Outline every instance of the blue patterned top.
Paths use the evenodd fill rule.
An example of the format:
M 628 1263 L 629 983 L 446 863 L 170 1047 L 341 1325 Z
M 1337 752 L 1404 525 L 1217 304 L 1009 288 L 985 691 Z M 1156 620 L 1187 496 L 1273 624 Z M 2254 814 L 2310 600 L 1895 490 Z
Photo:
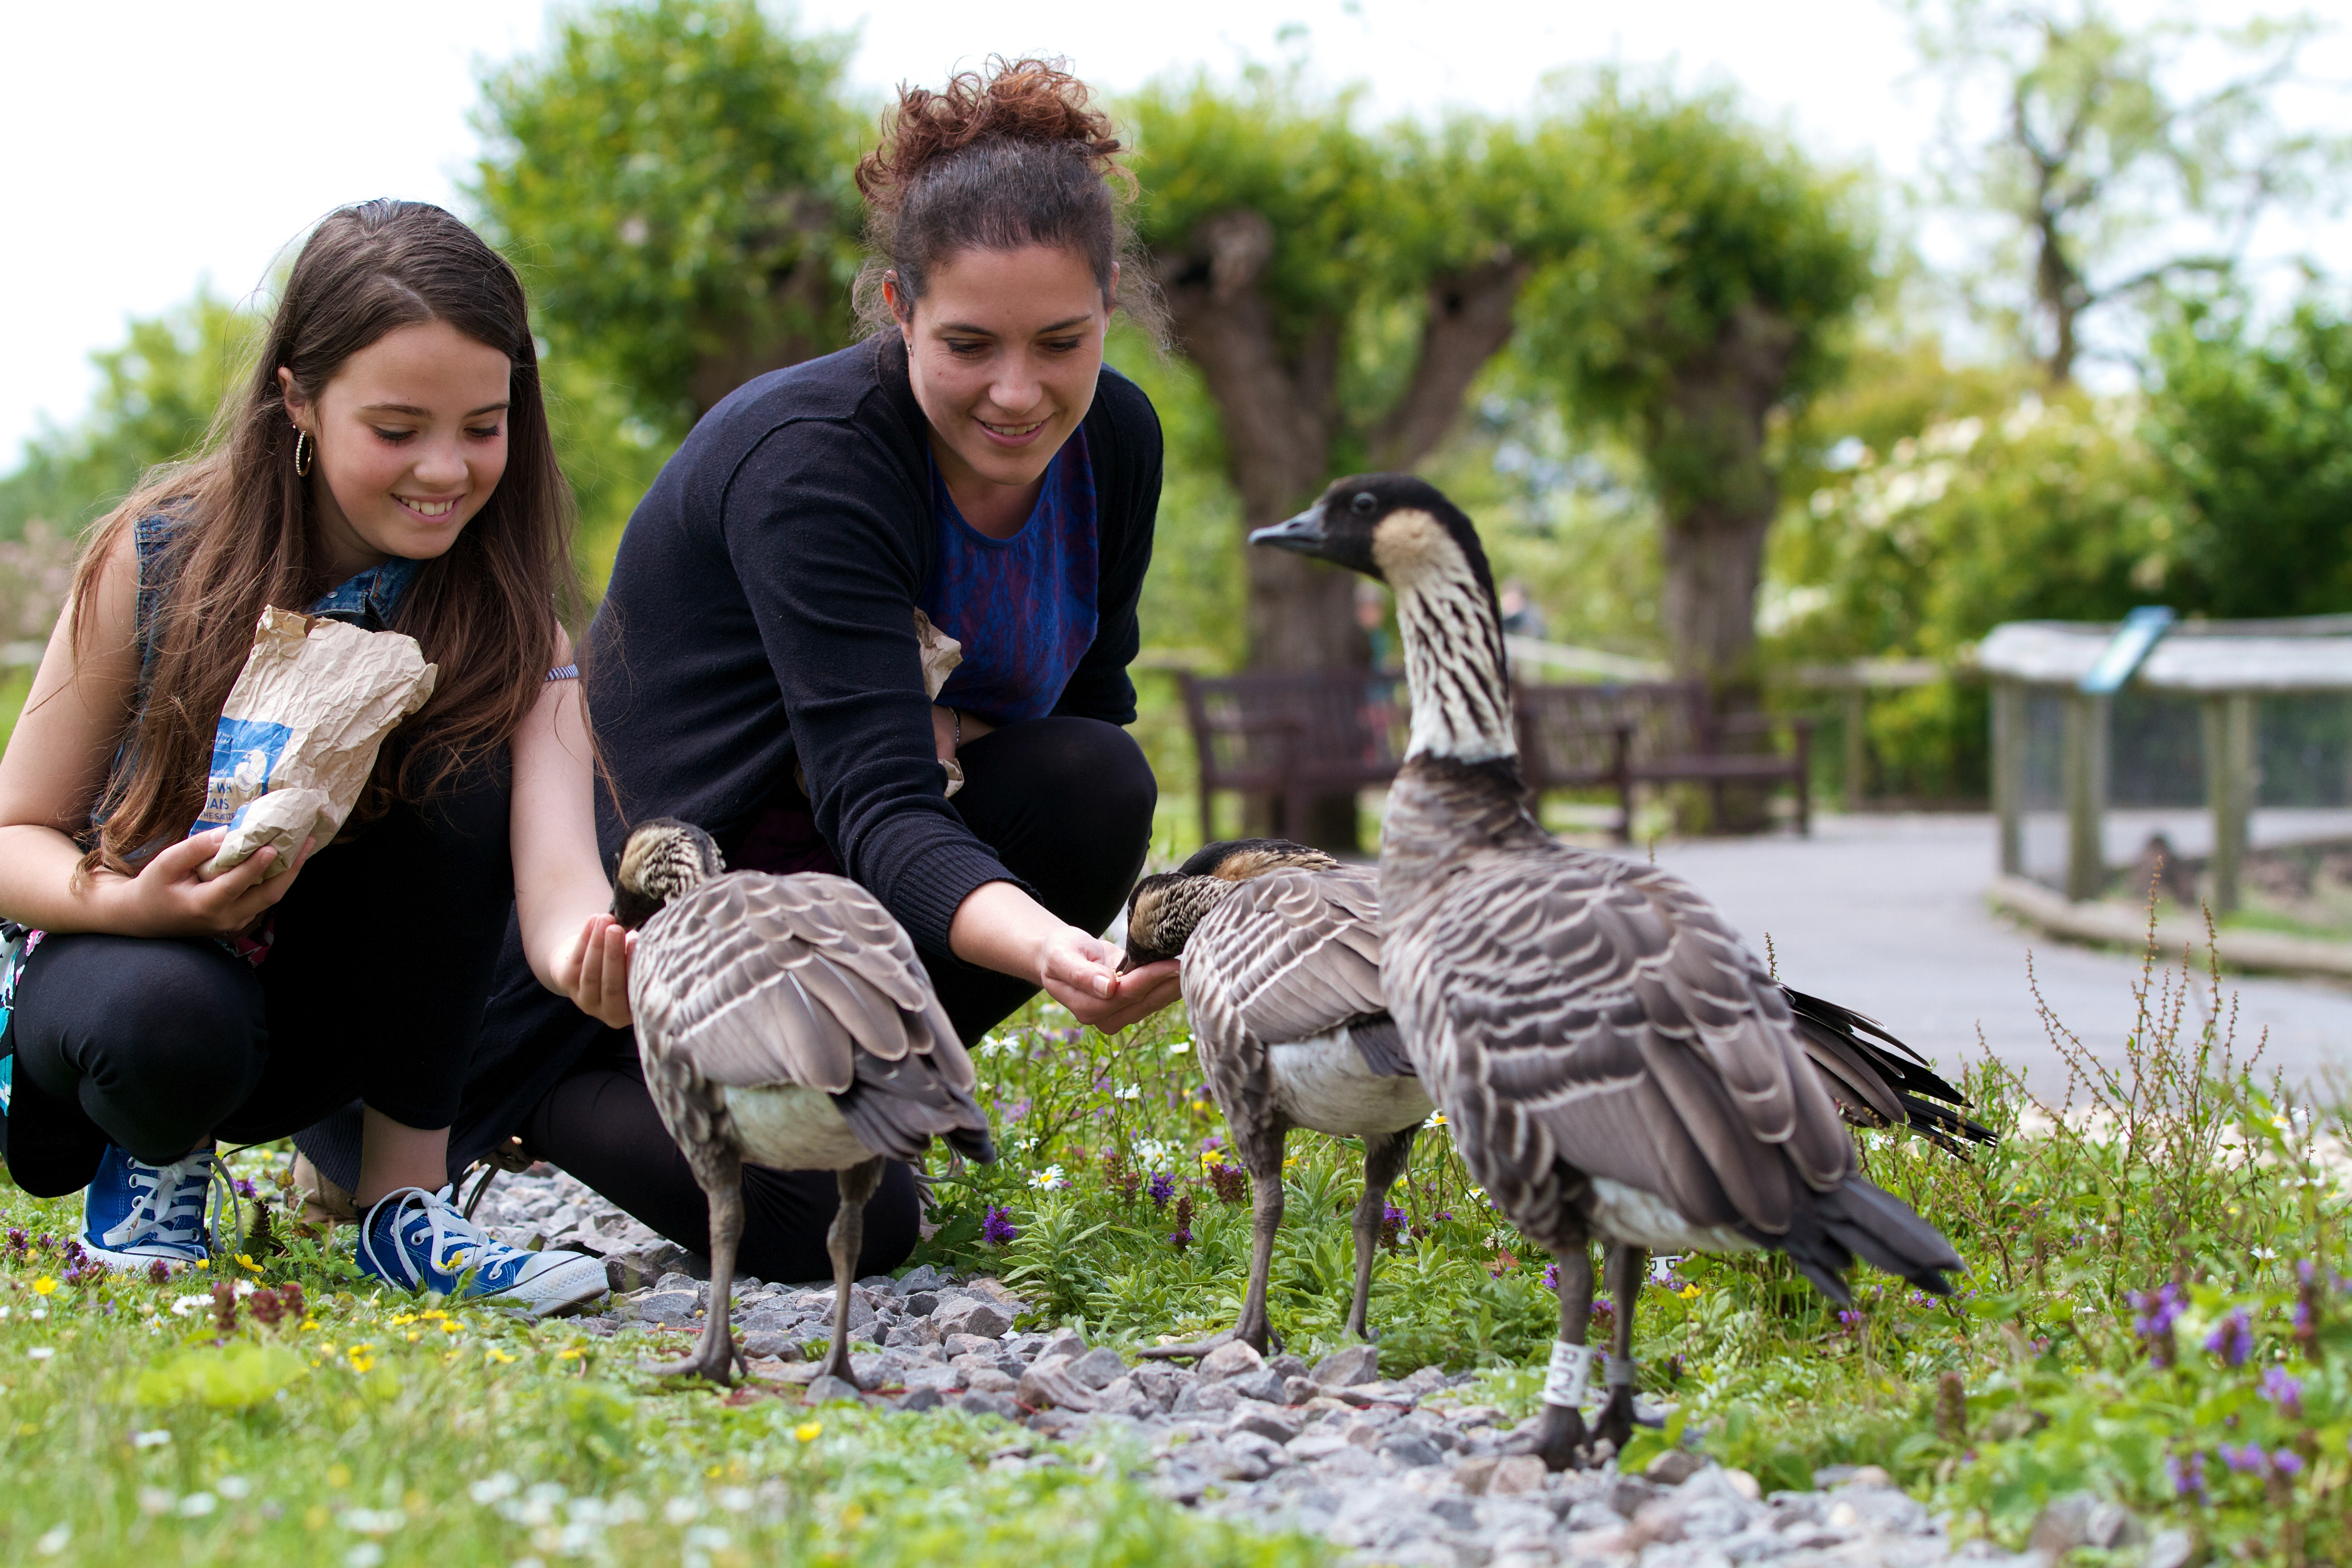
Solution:
M 1085 433 L 1074 433 L 1048 465 L 1037 502 L 1021 530 L 1007 540 L 993 539 L 971 528 L 961 515 L 934 461 L 929 468 L 939 552 L 920 605 L 934 624 L 962 644 L 962 661 L 946 681 L 937 701 L 999 725 L 1050 714 L 1097 634 L 1098 569 L 1097 490 Z

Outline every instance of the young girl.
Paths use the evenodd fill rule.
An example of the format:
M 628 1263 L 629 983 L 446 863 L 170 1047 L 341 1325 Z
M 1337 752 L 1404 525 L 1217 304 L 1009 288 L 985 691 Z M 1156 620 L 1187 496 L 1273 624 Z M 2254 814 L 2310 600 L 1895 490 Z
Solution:
M 1139 598 L 1150 552 L 1163 456 L 1158 418 L 1140 389 L 1102 363 L 1122 274 L 1120 142 L 1081 83 L 1052 66 L 1024 60 L 901 95 L 879 150 L 859 167 L 875 254 L 862 293 L 874 335 L 858 346 L 752 381 L 709 413 L 666 468 L 629 524 L 591 642 L 590 703 L 620 805 L 599 821 L 607 851 L 618 849 L 628 819 L 677 816 L 714 835 L 733 868 L 841 871 L 874 891 L 909 931 L 961 1037 L 974 1041 L 1042 988 L 1085 1022 L 1113 1030 L 1174 998 L 1174 963 L 1117 973 L 1119 952 L 1097 937 L 1118 910 L 1147 849 L 1157 786 L 1132 739 Z M 555 1006 L 510 956 L 493 1002 L 457 1141 L 460 1153 L 479 1153 L 514 1135 L 682 1245 L 699 1249 L 709 1232 L 702 1193 L 655 1115 L 629 1036 Z M 834 1176 L 751 1170 L 745 1176 L 744 1270 L 769 1279 L 825 1278 Z M 896 1266 L 917 1239 L 912 1173 L 896 1164 L 866 1210 L 863 1274 Z M 918 652 L 917 610 L 961 644 L 963 660 L 933 703 Z M 332 1179 L 335 1152 L 306 1137 L 304 1147 Z M 950 798 L 946 761 L 960 761 L 964 784 Z
M 357 1099 L 363 1106 L 360 1266 L 395 1285 L 509 1298 L 543 1314 L 603 1290 L 602 1264 L 576 1254 L 521 1252 L 488 1237 L 451 1207 L 446 1138 L 512 904 L 533 973 L 592 1016 L 625 1019 L 626 940 L 612 924 L 593 835 L 589 743 L 557 601 L 569 584 L 570 500 L 553 458 L 523 293 L 512 268 L 464 224 L 429 205 L 375 201 L 330 215 L 301 249 L 251 379 L 222 411 L 209 454 L 148 484 L 96 531 L 0 768 L 0 917 L 41 932 L 24 952 L 0 1048 L 11 1089 L 0 1148 L 17 1184 L 39 1196 L 87 1188 L 82 1247 L 103 1263 L 143 1268 L 205 1258 L 215 1142 L 283 1138 Z M 196 877 L 226 830 L 186 837 L 204 798 L 215 723 L 267 605 L 409 634 L 439 670 L 432 699 L 387 739 L 367 791 L 336 843 L 310 843 L 285 867 L 268 847 L 210 882 Z

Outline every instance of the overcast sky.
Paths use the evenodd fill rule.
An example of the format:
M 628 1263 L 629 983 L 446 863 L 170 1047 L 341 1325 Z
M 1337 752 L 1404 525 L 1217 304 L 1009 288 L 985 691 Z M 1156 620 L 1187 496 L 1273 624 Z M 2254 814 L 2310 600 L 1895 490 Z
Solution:
M 233 297 L 255 289 L 280 248 L 331 206 L 382 194 L 457 204 L 457 189 L 478 146 L 469 119 L 483 70 L 542 43 L 546 0 L 408 0 L 401 6 L 121 0 L 103 8 L 0 5 L 0 55 L 9 80 L 0 98 L 0 470 L 43 417 L 67 424 L 85 408 L 93 383 L 88 353 L 121 341 L 126 316 L 153 313 L 186 298 L 203 278 Z M 1171 67 L 1202 63 L 1218 71 L 1303 50 L 1326 83 L 1368 82 L 1378 111 L 1468 105 L 1503 112 L 1524 105 L 1545 73 L 1579 63 L 1670 66 L 1682 83 L 1733 82 L 1759 113 L 1784 121 L 1818 157 L 1867 162 L 1896 179 L 1912 174 L 1936 126 L 1938 89 L 1918 78 L 1902 16 L 1879 0 L 1662 0 L 1603 5 L 1584 0 L 1187 0 L 1172 8 L 1063 1 L 997 8 L 937 0 L 807 0 L 799 12 L 805 26 L 859 33 L 854 77 L 877 92 L 900 80 L 932 81 L 992 52 L 1061 52 L 1093 83 L 1116 92 Z M 2315 251 L 2341 276 L 2342 224 L 2273 225 L 2265 249 Z M 2309 58 L 2316 73 L 2352 83 L 2352 39 L 2340 32 Z M 2352 103 L 2341 89 L 2311 97 L 2307 111 L 2352 130 Z M 2248 11 L 2238 0 L 2210 0 L 2199 13 L 2222 20 Z M 2352 21 L 2352 0 L 2324 0 L 2310 8 Z

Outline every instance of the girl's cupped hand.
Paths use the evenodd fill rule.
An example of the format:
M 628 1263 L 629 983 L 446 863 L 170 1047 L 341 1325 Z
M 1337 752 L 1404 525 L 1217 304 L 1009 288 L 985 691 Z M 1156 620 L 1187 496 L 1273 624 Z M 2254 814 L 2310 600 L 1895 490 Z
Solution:
M 626 1028 L 632 1022 L 628 993 L 629 963 L 637 941 L 636 933 L 624 930 L 609 913 L 590 915 L 580 933 L 556 964 L 555 986 L 582 1010 L 612 1028 Z
M 1175 1001 L 1180 994 L 1180 965 L 1174 959 L 1146 964 L 1122 974 L 1118 972 L 1124 954 L 1116 944 L 1087 934 L 1076 927 L 1065 927 L 1046 940 L 1040 959 L 1040 977 L 1044 989 L 1082 1023 L 1109 1035 Z
M 133 877 L 102 870 L 92 877 L 123 911 L 121 920 L 105 927 L 126 934 L 154 938 L 205 938 L 234 935 L 252 926 L 289 890 L 315 847 L 316 838 L 309 838 L 284 874 L 263 879 L 280 858 L 276 847 L 264 847 L 211 881 L 200 880 L 198 871 L 218 850 L 228 830 L 225 826 L 182 840 L 161 850 Z

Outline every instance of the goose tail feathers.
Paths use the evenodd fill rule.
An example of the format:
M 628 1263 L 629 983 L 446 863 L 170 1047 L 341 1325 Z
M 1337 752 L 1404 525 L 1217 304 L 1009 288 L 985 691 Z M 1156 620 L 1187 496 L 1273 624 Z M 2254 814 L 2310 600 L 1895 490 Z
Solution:
M 1951 1285 L 1946 1275 L 1965 1267 L 1947 1238 L 1903 1203 L 1857 1174 L 1830 1191 L 1811 1194 L 1794 1216 L 1788 1234 L 1775 1242 L 1811 1283 L 1843 1306 L 1853 1300 L 1844 1276 L 1857 1257 L 1937 1296 L 1949 1295 Z

